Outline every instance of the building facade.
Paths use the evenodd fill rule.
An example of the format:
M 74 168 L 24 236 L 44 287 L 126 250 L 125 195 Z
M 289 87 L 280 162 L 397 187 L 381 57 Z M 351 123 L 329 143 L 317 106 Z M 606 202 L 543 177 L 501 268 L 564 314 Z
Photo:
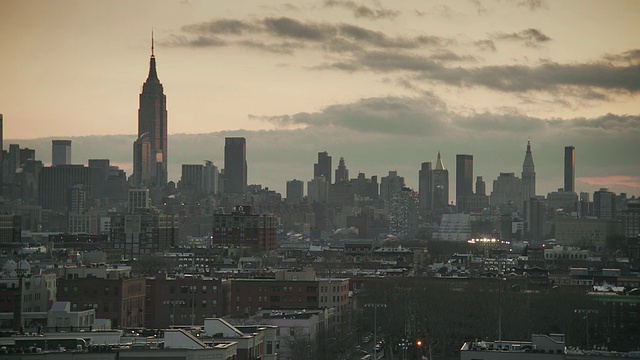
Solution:
M 304 181 L 293 179 L 295 180 L 287 181 L 286 186 L 286 202 L 294 204 L 302 202 L 304 195 Z
M 432 168 L 431 162 L 423 162 L 419 171 L 418 180 L 419 208 L 421 215 L 425 215 L 431 213 L 433 204 Z
M 437 213 L 441 213 L 448 207 L 449 201 L 449 175 L 442 161 L 440 152 L 438 152 L 436 164 L 432 172 L 433 199 L 432 204 L 433 210 Z
M 247 187 L 247 173 L 246 150 L 246 140 L 242 137 L 225 137 L 224 160 L 224 189 L 225 193 L 238 194 L 244 194 Z
M 65 165 L 71 165 L 71 140 L 52 140 L 52 166 Z
M 456 203 L 457 211 L 463 213 L 468 211 L 465 200 L 473 194 L 473 155 L 458 154 L 456 157 Z
M 258 251 L 269 251 L 277 249 L 276 236 L 278 225 L 278 221 L 275 216 L 268 214 L 251 214 L 251 206 L 238 206 L 231 214 L 213 214 L 213 227 L 212 231 L 213 243 L 217 245 L 222 245 L 244 247 L 248 247 Z
M 222 280 L 200 275 L 172 275 L 165 273 L 158 273 L 155 277 L 146 279 L 145 326 L 152 328 L 168 328 L 173 326 L 196 325 L 204 324 L 204 318 L 212 318 L 224 316 Z
M 321 176 L 325 176 L 324 177 L 328 184 L 332 184 L 332 157 L 326 152 L 318 152 L 318 162 L 314 164 L 314 178 Z
M 521 176 L 521 203 L 524 207 L 527 201 L 536 196 L 536 178 L 535 167 L 531 150 L 531 143 L 529 140 L 527 143 L 527 148 L 523 164 Z
M 575 147 L 571 146 L 566 146 L 564 154 L 564 192 L 575 192 Z
M 110 243 L 113 248 L 121 250 L 125 259 L 138 259 L 142 256 L 150 255 L 166 250 L 175 245 L 178 234 L 178 215 L 171 215 L 155 213 L 150 211 L 146 213 L 141 213 L 111 216 L 110 227 Z

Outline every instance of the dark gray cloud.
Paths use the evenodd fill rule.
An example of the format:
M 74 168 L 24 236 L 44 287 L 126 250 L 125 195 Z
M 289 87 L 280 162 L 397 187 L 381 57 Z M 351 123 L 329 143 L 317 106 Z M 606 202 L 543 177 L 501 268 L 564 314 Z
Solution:
M 284 17 L 277 18 L 265 18 L 263 21 L 266 31 L 276 36 L 305 40 L 322 41 L 336 36 L 336 31 L 335 27 L 323 23 L 305 22 L 290 18 Z
M 497 49 L 495 44 L 494 41 L 490 40 L 479 40 L 474 42 L 474 45 L 483 51 L 490 51 L 495 52 Z
M 253 40 L 243 40 L 236 43 L 246 47 L 268 52 L 280 54 L 291 54 L 295 51 L 305 47 L 305 44 L 301 42 L 281 41 L 279 42 L 264 42 Z
M 383 8 L 380 3 L 376 3 L 377 8 L 368 7 L 349 0 L 324 0 L 324 7 L 341 7 L 352 11 L 355 18 L 365 18 L 374 20 L 381 19 L 392 19 L 400 15 L 399 11 Z
M 225 41 L 215 36 L 200 35 L 188 37 L 181 35 L 172 35 L 172 36 L 159 42 L 161 45 L 168 46 L 191 47 L 196 48 L 225 46 L 229 44 Z
M 282 126 L 301 125 L 315 127 L 341 128 L 364 133 L 397 134 L 423 136 L 428 133 L 439 130 L 442 120 L 447 117 L 446 106 L 442 101 L 434 96 L 424 96 L 420 98 L 388 97 L 363 99 L 355 103 L 333 105 L 328 107 L 321 112 L 315 113 L 300 113 L 296 114 L 270 117 L 253 117 Z
M 358 53 L 351 59 L 324 64 L 319 69 L 349 69 L 350 71 L 367 70 L 378 72 L 410 72 L 424 80 L 433 80 L 456 86 L 480 86 L 505 92 L 548 91 L 558 91 L 565 87 L 595 88 L 635 93 L 640 91 L 640 64 L 635 65 L 615 66 L 609 63 L 601 62 L 570 64 L 546 63 L 534 66 L 520 65 L 510 65 L 471 67 L 467 68 L 459 67 L 448 67 L 428 57 L 399 52 L 372 51 Z M 601 96 L 598 91 L 591 94 Z
M 181 33 L 173 35 L 170 41 L 166 41 L 166 45 L 203 47 L 207 45 L 216 46 L 223 44 L 254 45 L 250 42 L 246 43 L 247 39 L 238 41 L 237 38 L 247 35 L 279 39 L 290 39 L 298 41 L 305 41 L 318 46 L 326 51 L 360 51 L 363 47 L 417 49 L 428 47 L 440 47 L 455 44 L 454 40 L 431 35 L 422 34 L 414 37 L 388 36 L 382 32 L 351 24 L 307 21 L 300 20 L 288 17 L 268 17 L 263 19 L 238 20 L 234 19 L 218 19 L 206 22 L 186 25 L 181 28 Z M 273 51 L 266 48 L 264 50 Z
M 451 62 L 464 62 L 468 63 L 477 61 L 477 57 L 469 55 L 461 55 L 449 50 L 442 49 L 440 50 L 435 50 L 434 54 L 430 55 L 430 59 L 448 63 Z
M 175 46 L 199 47 L 238 46 L 279 54 L 292 54 L 301 49 L 319 52 L 326 56 L 318 57 L 318 62 L 305 65 L 308 69 L 354 72 L 396 73 L 412 81 L 437 82 L 460 87 L 483 87 L 497 91 L 521 94 L 531 91 L 551 92 L 561 103 L 566 96 L 585 102 L 606 100 L 620 92 L 637 93 L 640 89 L 640 50 L 635 49 L 619 54 L 609 54 L 599 61 L 563 64 L 548 61 L 535 65 L 499 65 L 470 67 L 469 65 L 482 59 L 472 55 L 455 52 L 453 46 L 458 44 L 455 40 L 427 34 L 412 36 L 391 36 L 383 32 L 352 24 L 310 21 L 286 17 L 268 17 L 239 20 L 235 19 L 220 19 L 183 26 L 180 33 L 169 38 L 166 43 Z M 520 41 L 533 46 L 551 41 L 550 37 L 538 29 L 529 28 L 518 32 L 492 34 L 490 39 L 474 41 L 473 45 L 484 51 L 496 51 L 496 41 Z
M 251 22 L 232 19 L 218 19 L 207 22 L 186 25 L 181 28 L 181 30 L 188 33 L 192 33 L 204 35 L 230 35 L 228 34 L 236 35 L 240 35 L 245 32 L 254 32 L 258 31 L 257 26 Z
M 634 49 L 618 54 L 609 54 L 605 56 L 605 59 L 609 61 L 620 62 L 624 62 L 629 63 L 636 64 L 640 63 L 640 49 Z
M 542 43 L 547 42 L 551 40 L 551 38 L 538 29 L 530 28 L 519 32 L 511 33 L 497 33 L 492 35 L 492 39 L 503 40 L 518 41 L 522 41 L 528 46 L 532 47 L 537 46 Z
M 415 136 L 429 138 L 433 136 L 439 137 L 454 133 L 458 136 L 489 136 L 496 138 L 522 133 L 551 136 L 560 133 L 574 133 L 592 137 L 594 132 L 627 138 L 640 137 L 640 116 L 607 114 L 593 119 L 578 118 L 574 119 L 544 119 L 532 117 L 515 112 L 499 114 L 485 112 L 468 115 L 461 115 L 449 110 L 441 99 L 430 93 L 426 93 L 422 96 L 413 98 L 405 97 L 382 97 L 362 99 L 353 103 L 330 105 L 320 112 L 273 116 L 250 116 L 254 119 L 270 122 L 280 127 L 288 128 L 292 126 L 320 129 L 340 129 L 366 133 L 391 134 L 411 137 Z
M 547 8 L 547 3 L 543 0 L 518 0 L 517 5 L 522 7 L 526 7 L 530 10 L 533 11 L 545 8 Z

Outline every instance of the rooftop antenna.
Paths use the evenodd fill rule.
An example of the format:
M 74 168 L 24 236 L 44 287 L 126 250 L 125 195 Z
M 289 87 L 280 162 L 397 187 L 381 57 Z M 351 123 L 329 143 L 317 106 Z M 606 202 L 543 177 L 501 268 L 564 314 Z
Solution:
M 153 30 L 152 28 L 151 44 L 151 48 L 152 56 L 154 56 L 154 41 Z

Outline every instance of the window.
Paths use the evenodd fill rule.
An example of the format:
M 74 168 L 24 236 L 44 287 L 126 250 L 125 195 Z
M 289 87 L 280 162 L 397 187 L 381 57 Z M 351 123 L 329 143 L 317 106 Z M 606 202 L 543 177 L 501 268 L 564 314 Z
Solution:
M 202 285 L 202 292 L 204 295 L 207 291 L 207 287 L 206 285 Z
M 207 307 L 207 303 L 206 299 L 203 299 L 201 303 L 201 305 L 204 309 L 205 308 Z
M 104 295 L 107 296 L 109 295 L 109 288 L 108 286 L 104 288 Z

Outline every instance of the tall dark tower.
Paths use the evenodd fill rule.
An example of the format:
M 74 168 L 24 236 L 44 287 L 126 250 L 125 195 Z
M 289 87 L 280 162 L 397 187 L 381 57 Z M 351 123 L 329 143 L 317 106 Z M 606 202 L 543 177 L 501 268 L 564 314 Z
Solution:
M 321 176 L 325 176 L 324 177 L 328 184 L 332 184 L 332 157 L 326 152 L 318 152 L 318 163 L 314 164 L 314 178 Z
M 564 163 L 564 192 L 575 192 L 575 147 L 571 146 L 565 146 Z
M 246 139 L 243 137 L 225 137 L 224 162 L 224 193 L 244 194 L 247 186 L 247 173 L 246 150 Z
M 521 176 L 522 192 L 522 203 L 524 206 L 529 199 L 536 196 L 536 179 L 535 168 L 531 150 L 531 142 L 528 140 L 526 152 L 523 164 L 523 168 Z
M 467 200 L 473 193 L 473 156 L 471 155 L 458 154 L 456 158 L 456 205 L 459 212 L 468 212 L 467 204 Z
M 431 213 L 433 204 L 432 168 L 431 162 L 423 162 L 419 171 L 418 187 L 419 197 L 419 206 L 420 214 L 424 216 Z
M 442 161 L 440 152 L 438 152 L 437 159 L 435 167 L 432 171 L 432 175 L 431 177 L 433 193 L 432 200 L 432 208 L 435 213 L 442 213 L 447 208 L 449 200 L 449 175 Z
M 149 73 L 139 98 L 138 129 L 138 137 L 134 145 L 134 182 L 138 185 L 143 185 L 150 188 L 159 188 L 165 186 L 168 178 L 167 165 L 167 121 L 166 98 L 163 91 L 163 86 L 158 79 L 154 52 L 153 33 L 152 41 Z

